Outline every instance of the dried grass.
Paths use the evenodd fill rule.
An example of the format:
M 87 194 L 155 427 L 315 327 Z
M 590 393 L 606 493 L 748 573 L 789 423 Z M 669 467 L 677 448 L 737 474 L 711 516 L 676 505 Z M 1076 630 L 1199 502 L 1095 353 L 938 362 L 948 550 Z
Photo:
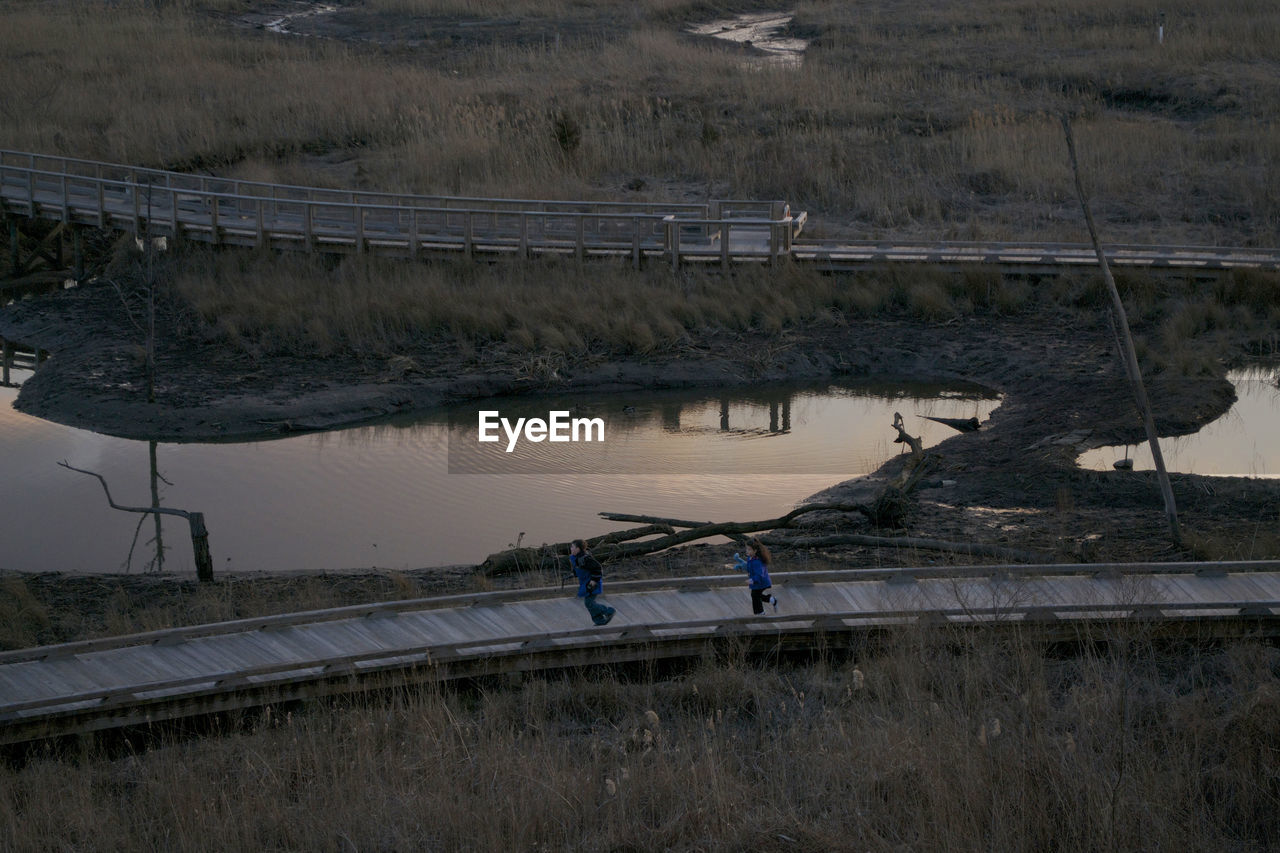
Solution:
M 1015 632 L 965 634 L 904 627 L 881 649 L 800 666 L 764 661 L 729 647 L 689 672 L 636 682 L 602 669 L 569 677 L 536 676 L 517 686 L 456 692 L 423 687 L 308 709 L 276 710 L 215 736 L 123 756 L 41 757 L 20 768 L 0 766 L 0 845 L 8 849 L 654 849 L 681 850 L 791 849 L 1212 849 L 1261 847 L 1276 836 L 1276 755 L 1258 746 L 1280 737 L 1280 658 L 1264 643 L 1239 640 L 1211 650 L 1154 644 L 1141 628 L 1053 656 Z

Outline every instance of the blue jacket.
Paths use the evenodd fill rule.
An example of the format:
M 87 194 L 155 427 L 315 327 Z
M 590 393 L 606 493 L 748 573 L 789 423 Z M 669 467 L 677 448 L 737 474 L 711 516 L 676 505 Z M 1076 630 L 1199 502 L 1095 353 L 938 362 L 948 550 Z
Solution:
M 749 585 L 751 589 L 760 590 L 771 588 L 771 581 L 767 567 L 759 557 L 754 557 L 749 560 L 744 560 L 736 555 L 736 568 L 747 573 L 749 577 Z
M 570 564 L 579 581 L 578 597 L 584 597 L 599 595 L 603 590 L 603 580 L 602 567 L 596 558 L 587 552 L 577 556 L 569 555 Z M 588 582 L 594 580 L 595 584 L 592 590 L 588 591 L 587 586 Z

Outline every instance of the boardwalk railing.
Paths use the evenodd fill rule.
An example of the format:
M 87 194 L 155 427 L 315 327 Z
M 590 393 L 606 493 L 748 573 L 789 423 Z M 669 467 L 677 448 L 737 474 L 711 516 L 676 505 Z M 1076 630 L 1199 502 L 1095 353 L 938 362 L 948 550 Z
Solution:
M 481 257 L 556 255 L 628 258 L 637 268 L 647 259 L 683 264 L 777 263 L 782 257 L 822 271 L 864 270 L 892 265 L 923 264 L 942 269 L 965 269 L 980 265 L 1020 274 L 1051 274 L 1097 267 L 1097 257 L 1089 243 L 1055 243 L 885 240 L 799 241 L 808 214 L 792 211 L 786 201 L 723 200 L 683 203 L 547 200 L 385 193 L 262 183 L 0 149 L 0 213 L 221 244 L 340 253 L 371 253 L 417 258 L 430 255 Z M 1115 266 L 1211 275 L 1234 269 L 1280 270 L 1280 249 L 1125 244 L 1106 247 L 1109 262 Z
M 68 223 L 231 245 L 334 252 L 391 254 L 415 258 L 434 253 L 529 256 L 552 253 L 585 256 L 628 256 L 637 267 L 645 257 L 669 258 L 674 267 L 688 260 L 775 261 L 787 254 L 806 217 L 794 217 L 783 201 L 715 200 L 704 203 L 574 201 L 438 196 L 341 190 L 252 182 L 12 151 L 0 149 L 0 199 L 7 213 Z
M 618 613 L 608 627 L 592 627 L 572 591 L 545 588 L 363 605 L 184 628 L 0 653 L 0 744 L 399 684 L 597 664 L 698 656 L 727 639 L 775 649 L 825 647 L 896 626 L 949 624 L 961 629 L 1019 626 L 1049 640 L 1086 636 L 1091 625 L 1131 622 L 1207 637 L 1280 632 L 1280 562 L 1115 565 L 939 567 L 775 574 L 782 613 L 753 617 L 739 575 L 612 583 L 606 594 Z
M 881 240 L 852 240 L 839 243 L 795 242 L 792 255 L 794 261 L 826 271 L 834 271 L 914 264 L 926 264 L 935 268 L 971 268 L 977 264 L 1032 274 L 1056 274 L 1073 269 L 1094 269 L 1099 265 L 1096 253 L 1091 244 L 1062 243 Z M 1214 273 L 1232 269 L 1280 270 L 1280 248 L 1249 248 L 1202 246 L 1169 246 L 1138 244 L 1109 244 L 1104 248 L 1108 261 L 1113 266 L 1194 273 L 1200 271 Z

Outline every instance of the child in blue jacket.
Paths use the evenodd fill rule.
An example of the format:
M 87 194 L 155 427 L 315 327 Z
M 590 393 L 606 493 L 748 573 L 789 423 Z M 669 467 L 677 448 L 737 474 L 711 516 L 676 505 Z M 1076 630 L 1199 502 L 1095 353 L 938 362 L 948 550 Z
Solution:
M 570 545 L 570 563 L 579 581 L 578 597 L 583 598 L 586 607 L 595 625 L 602 626 L 608 623 L 616 612 L 614 608 L 598 602 L 597 597 L 603 592 L 603 574 L 601 564 L 587 549 L 585 541 L 581 539 L 574 539 Z
M 777 598 L 771 594 L 771 581 L 768 570 L 771 559 L 768 549 L 758 538 L 752 537 L 746 544 L 747 558 L 743 559 L 739 554 L 734 554 L 736 567 L 748 574 L 748 584 L 750 589 L 753 613 L 760 616 L 764 611 L 764 602 L 770 603 L 776 613 L 778 603 Z

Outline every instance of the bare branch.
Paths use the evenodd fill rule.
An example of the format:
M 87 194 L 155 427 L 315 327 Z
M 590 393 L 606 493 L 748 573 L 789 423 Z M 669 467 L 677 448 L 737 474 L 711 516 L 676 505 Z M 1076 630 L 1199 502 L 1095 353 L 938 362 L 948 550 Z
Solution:
M 110 506 L 114 509 L 128 512 L 166 514 L 178 516 L 190 520 L 191 512 L 165 507 L 129 507 L 116 504 L 112 498 L 106 481 L 102 476 L 94 472 L 77 468 L 64 461 L 57 464 L 70 470 L 89 475 L 98 479 L 103 488 Z

